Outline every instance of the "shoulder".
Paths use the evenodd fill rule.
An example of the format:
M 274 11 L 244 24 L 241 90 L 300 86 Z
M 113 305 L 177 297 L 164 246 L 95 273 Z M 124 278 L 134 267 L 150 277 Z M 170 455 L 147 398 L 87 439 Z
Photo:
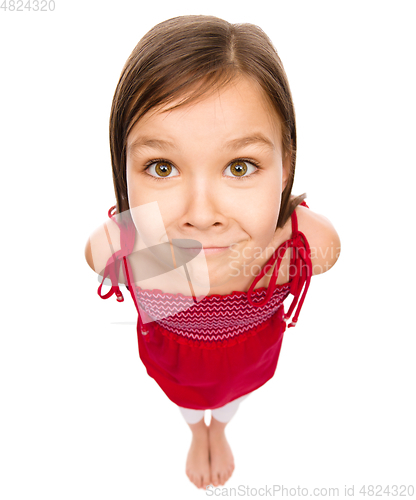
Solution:
M 116 223 L 112 219 L 107 219 L 106 221 L 92 232 L 85 246 L 85 258 L 90 268 L 98 274 L 102 275 L 109 258 L 110 258 L 112 254 L 120 250 L 120 231 Z M 120 270 L 119 283 L 124 283 L 124 279 L 121 270 L 121 265 Z
M 295 208 L 298 221 L 298 230 L 303 233 L 308 241 L 310 247 L 313 270 L 313 275 L 321 274 L 329 270 L 335 264 L 339 257 L 341 248 L 340 238 L 334 227 L 327 217 L 316 213 L 309 209 L 303 206 L 299 206 Z

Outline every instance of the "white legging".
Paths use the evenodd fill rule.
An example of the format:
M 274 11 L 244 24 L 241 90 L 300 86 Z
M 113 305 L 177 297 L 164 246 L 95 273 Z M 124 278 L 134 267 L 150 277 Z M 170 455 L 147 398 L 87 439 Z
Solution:
M 250 393 L 236 399 L 225 405 L 219 408 L 213 409 L 211 411 L 212 416 L 217 420 L 223 423 L 228 423 L 237 411 L 240 403 L 240 402 L 249 396 Z M 178 406 L 186 422 L 190 424 L 194 424 L 200 421 L 204 416 L 205 410 L 197 410 L 193 409 L 185 408 Z

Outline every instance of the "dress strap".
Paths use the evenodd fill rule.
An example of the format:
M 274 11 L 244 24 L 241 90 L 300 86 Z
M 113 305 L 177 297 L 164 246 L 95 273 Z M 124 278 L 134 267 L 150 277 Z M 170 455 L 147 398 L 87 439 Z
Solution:
M 103 275 L 103 279 L 97 291 L 98 295 L 103 299 L 107 299 L 115 293 L 117 297 L 117 302 L 123 302 L 124 298 L 118 286 L 118 279 L 121 261 L 123 261 L 124 267 L 124 273 L 128 284 L 127 288 L 132 296 L 138 315 L 138 328 L 144 336 L 145 341 L 149 341 L 149 327 L 144 327 L 143 318 L 148 324 L 153 321 L 139 305 L 134 292 L 134 287 L 131 281 L 132 273 L 128 257 L 133 251 L 135 240 L 135 226 L 130 216 L 129 212 L 123 212 L 122 217 L 115 213 L 116 206 L 112 206 L 108 212 L 108 217 L 116 223 L 120 230 L 120 241 L 121 249 L 113 254 L 108 260 Z M 110 277 L 112 284 L 110 291 L 105 295 L 101 295 L 102 284 L 107 276 Z M 112 250 L 111 241 L 106 226 L 104 225 L 109 243 Z
M 134 291 L 135 289 L 131 281 L 132 272 L 128 258 L 128 256 L 123 256 L 123 260 L 126 278 L 128 283 L 128 289 L 133 299 L 136 309 L 138 313 L 137 330 L 139 332 L 143 335 L 144 340 L 148 342 L 151 339 L 149 334 L 151 329 L 150 324 L 154 320 L 148 316 L 144 309 L 139 306 L 138 301 L 136 295 Z M 144 324 L 143 319 L 145 319 L 147 325 L 145 328 Z
M 305 235 L 298 230 L 298 223 L 295 209 L 291 214 L 292 230 L 292 237 L 281 245 L 273 254 L 269 260 L 254 280 L 247 293 L 247 298 L 250 304 L 254 306 L 260 307 L 266 304 L 270 299 L 275 289 L 281 262 L 286 251 L 290 247 L 293 249 L 289 268 L 290 273 L 288 278 L 292 277 L 290 284 L 290 292 L 294 297 L 287 313 L 282 316 L 286 322 L 292 314 L 303 288 L 304 290 L 294 317 L 288 327 L 292 327 L 296 326 L 299 314 L 308 290 L 313 271 L 310 253 L 310 247 Z M 251 295 L 256 284 L 274 264 L 277 261 L 276 265 L 274 269 L 267 289 L 266 296 L 263 301 L 255 303 L 252 300 Z M 304 201 L 301 205 L 308 207 Z
M 120 230 L 120 240 L 121 248 L 118 252 L 113 252 L 111 256 L 108 260 L 103 275 L 103 279 L 97 291 L 98 295 L 103 299 L 107 299 L 115 293 L 118 302 L 123 302 L 124 298 L 118 286 L 118 281 L 121 259 L 127 255 L 131 254 L 133 250 L 135 239 L 135 228 L 128 211 L 120 215 L 115 213 L 116 206 L 112 206 L 108 211 L 108 217 L 116 223 Z M 102 286 L 107 276 L 109 276 L 113 285 L 107 294 L 103 295 L 101 293 Z M 104 223 L 104 227 L 110 247 L 113 250 L 108 231 L 106 226 Z

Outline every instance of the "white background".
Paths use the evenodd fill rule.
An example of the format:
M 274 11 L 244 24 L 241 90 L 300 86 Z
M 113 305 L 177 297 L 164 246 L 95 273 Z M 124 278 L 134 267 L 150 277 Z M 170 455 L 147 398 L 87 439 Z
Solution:
M 355 487 L 356 498 L 361 485 L 415 484 L 415 421 L 414 224 L 414 181 L 415 52 L 413 2 L 246 1 L 170 2 L 56 0 L 54 12 L 11 12 L 0 9 L 1 84 L 0 139 L 2 218 L 2 310 L 0 357 L 1 394 L 0 495 L 1 499 L 77 499 L 200 498 L 204 495 L 185 476 L 185 461 L 192 435 L 177 409 L 147 374 L 138 356 L 135 324 L 137 317 L 131 298 L 119 305 L 114 296 L 105 302 L 97 296 L 98 280 L 84 260 L 84 247 L 90 232 L 107 219 L 107 209 L 115 204 L 108 141 L 108 121 L 112 97 L 124 62 L 140 38 L 158 22 L 183 14 L 211 14 L 233 23 L 246 22 L 257 24 L 271 37 L 286 68 L 294 99 L 298 126 L 298 157 L 294 195 L 307 192 L 309 208 L 330 218 L 343 243 L 341 257 L 333 269 L 313 279 L 297 327 L 287 330 L 275 378 L 245 400 L 227 429 L 237 468 L 225 487 L 278 485 L 309 488 L 338 487 L 342 498 L 345 485 Z

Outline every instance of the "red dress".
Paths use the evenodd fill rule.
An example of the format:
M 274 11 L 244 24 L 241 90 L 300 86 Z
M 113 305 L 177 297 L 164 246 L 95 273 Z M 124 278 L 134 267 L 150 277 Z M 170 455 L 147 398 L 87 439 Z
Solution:
M 235 291 L 227 295 L 208 295 L 198 302 L 191 296 L 166 293 L 159 290 L 143 290 L 132 282 L 132 275 L 128 255 L 133 251 L 135 228 L 125 224 L 120 224 L 121 250 L 113 255 L 107 263 L 102 281 L 109 275 L 113 285 L 106 295 L 101 295 L 102 282 L 97 290 L 101 298 L 106 299 L 115 293 L 119 302 L 125 300 L 118 286 L 119 267 L 122 259 L 129 290 L 138 312 L 137 330 L 139 354 L 148 374 L 156 381 L 171 401 L 182 407 L 194 409 L 213 409 L 218 408 L 260 387 L 273 377 L 277 365 L 286 324 L 298 302 L 297 311 L 288 327 L 295 327 L 312 275 L 312 267 L 309 244 L 304 234 L 298 230 L 297 217 L 294 210 L 292 216 L 292 237 L 278 248 L 252 283 L 248 292 Z M 279 268 L 285 250 L 292 247 L 289 283 L 276 285 Z M 277 259 L 268 287 L 253 288 Z M 290 294 L 295 295 L 288 312 L 284 313 L 283 301 Z M 112 207 L 107 214 L 117 223 Z M 141 315 L 147 320 L 143 325 Z M 303 295 L 297 303 L 303 288 Z

